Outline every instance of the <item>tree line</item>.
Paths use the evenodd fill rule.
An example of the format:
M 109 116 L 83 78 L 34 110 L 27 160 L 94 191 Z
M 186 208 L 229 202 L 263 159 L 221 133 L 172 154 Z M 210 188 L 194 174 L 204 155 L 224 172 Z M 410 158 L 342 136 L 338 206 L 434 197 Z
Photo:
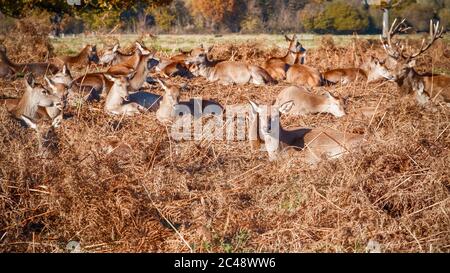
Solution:
M 360 33 L 380 33 L 382 26 L 382 10 L 380 5 L 369 5 L 377 1 L 359 0 L 176 0 L 80 0 L 78 5 L 76 0 L 0 0 L 0 12 L 6 17 L 47 17 L 54 26 L 55 31 L 65 33 L 77 33 L 88 31 L 108 32 L 112 30 L 119 32 L 134 32 L 149 31 L 157 33 L 224 33 L 228 32 L 257 33 L 304 32 L 319 33 L 346 34 L 355 32 Z M 450 0 L 403 0 L 391 10 L 391 17 L 406 17 L 411 25 L 419 31 L 427 31 L 430 19 L 440 20 L 446 28 L 450 28 Z M 2 20 L 3 24 L 7 24 L 8 20 Z M 1 22 L 0 27 L 6 28 Z M 383 0 L 378 1 L 383 4 Z

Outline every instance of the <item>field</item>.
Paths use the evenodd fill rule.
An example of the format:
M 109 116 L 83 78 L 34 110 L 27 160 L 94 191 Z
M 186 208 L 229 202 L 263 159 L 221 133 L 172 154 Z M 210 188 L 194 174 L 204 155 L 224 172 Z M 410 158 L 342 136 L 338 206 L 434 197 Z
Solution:
M 366 135 L 367 143 L 361 149 L 335 160 L 323 161 L 314 167 L 301 162 L 302 152 L 290 151 L 278 162 L 269 162 L 266 151 L 251 150 L 248 141 L 175 141 L 169 137 L 170 129 L 157 122 L 154 111 L 132 117 L 110 116 L 103 112 L 103 102 L 84 104 L 70 108 L 62 126 L 47 136 L 51 144 L 44 156 L 39 153 L 38 137 L 33 130 L 23 127 L 0 107 L 0 252 L 64 252 L 69 241 L 77 241 L 84 252 L 366 252 L 373 244 L 383 252 L 450 252 L 450 110 L 444 103 L 436 101 L 425 107 L 418 106 L 413 96 L 402 96 L 393 82 L 366 83 L 358 82 L 351 85 L 315 88 L 311 91 L 320 93 L 326 90 L 338 96 L 349 96 L 345 117 L 339 119 L 329 115 L 311 115 L 303 117 L 282 117 L 283 127 L 299 126 L 329 128 Z M 147 47 L 157 49 L 160 55 L 171 55 L 177 47 L 187 49 L 202 43 L 214 46 L 212 58 L 231 58 L 260 64 L 271 55 L 282 55 L 287 45 L 282 36 L 259 35 L 255 36 L 162 36 L 157 39 L 143 38 Z M 305 48 L 310 48 L 306 63 L 323 71 L 329 68 L 354 66 L 360 59 L 371 55 L 384 56 L 376 37 L 325 37 L 301 35 Z M 198 78 L 191 80 L 172 78 L 167 82 L 188 85 L 180 100 L 185 101 L 195 97 L 214 100 L 223 105 L 246 104 L 249 98 L 268 105 L 288 83 L 266 86 L 223 86 Z M 105 44 L 112 45 L 118 38 L 125 49 L 137 36 L 124 35 L 97 37 L 68 37 L 50 40 L 56 55 L 77 53 L 85 43 L 97 42 L 100 52 Z M 418 59 L 420 72 L 431 71 L 450 74 L 450 50 L 447 37 Z M 13 60 L 17 62 L 44 60 L 45 56 L 25 45 L 13 47 L 16 37 L 7 37 L 5 43 Z M 12 81 L 0 80 L 0 96 L 20 97 L 24 88 L 23 79 Z M 161 95 L 164 91 L 158 86 L 148 86 L 145 91 Z M 360 114 L 366 106 L 376 110 L 372 115 Z M 82 75 L 85 69 L 72 70 L 74 76 Z

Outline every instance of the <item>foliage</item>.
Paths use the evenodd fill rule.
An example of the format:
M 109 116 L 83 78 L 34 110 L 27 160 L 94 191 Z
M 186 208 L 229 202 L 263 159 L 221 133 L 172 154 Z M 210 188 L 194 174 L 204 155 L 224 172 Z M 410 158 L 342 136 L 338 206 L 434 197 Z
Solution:
M 300 16 L 303 20 L 303 24 L 307 30 L 315 31 L 320 33 L 324 33 L 330 31 L 334 31 L 338 33 L 350 33 L 354 31 L 359 32 L 365 31 L 369 25 L 367 14 L 363 14 L 363 12 L 343 1 L 333 1 L 333 2 L 326 4 L 323 10 L 315 8 L 314 4 L 307 6 L 308 10 L 302 13 Z
M 303 32 L 334 33 L 338 34 L 356 32 L 379 33 L 382 26 L 381 22 L 382 18 L 381 5 L 366 5 L 371 1 L 357 0 L 206 0 L 141 0 L 137 1 L 125 0 L 84 0 L 81 5 L 69 5 L 67 0 L 0 0 L 0 12 L 11 17 L 20 17 L 29 16 L 30 10 L 46 10 L 52 17 L 56 13 L 64 16 L 61 28 L 65 33 L 72 32 L 110 30 L 119 24 L 118 31 L 129 32 L 141 31 L 149 27 L 157 27 L 151 31 L 175 32 L 202 32 L 207 31 L 256 32 L 260 31 L 271 32 Z M 411 26 L 420 31 L 427 31 L 429 19 L 441 19 L 447 27 L 449 19 L 450 0 L 392 0 L 391 18 L 400 17 L 406 17 Z M 11 21 L 8 17 L 0 23 L 7 28 Z
M 450 30 L 450 8 L 444 8 L 439 11 L 439 18 L 442 25 L 444 27 L 448 30 L 449 28 Z
M 165 6 L 163 7 L 153 7 L 153 6 L 147 10 L 149 11 L 149 12 L 155 19 L 156 24 L 161 30 L 166 31 L 170 30 L 176 18 L 177 17 L 173 14 L 172 14 L 169 8 Z
M 263 24 L 261 18 L 254 15 L 249 15 L 251 16 L 248 16 L 242 21 L 240 25 L 241 27 L 241 32 L 246 33 L 253 33 L 259 31 L 261 31 L 263 27 Z

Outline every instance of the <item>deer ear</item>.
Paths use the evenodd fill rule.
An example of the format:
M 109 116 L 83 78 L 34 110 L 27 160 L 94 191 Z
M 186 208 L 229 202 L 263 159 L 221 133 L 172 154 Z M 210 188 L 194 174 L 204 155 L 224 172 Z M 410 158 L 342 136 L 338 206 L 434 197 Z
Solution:
M 104 74 L 105 77 L 109 80 L 113 82 L 114 82 L 118 79 L 109 74 Z
M 287 41 L 291 41 L 291 39 L 286 35 L 284 35 L 285 40 Z
M 327 98 L 330 98 L 328 99 L 334 98 L 327 90 L 324 94 Z
M 46 76 L 44 76 L 44 78 L 47 83 L 51 89 L 55 89 L 54 83 L 55 84 L 53 80 L 50 79 Z
M 136 48 L 140 50 L 141 52 L 143 50 L 142 45 L 138 42 L 136 40 L 135 44 Z
M 416 66 L 416 61 L 414 60 L 412 60 L 408 62 L 407 65 L 408 67 L 412 68 Z
M 292 40 L 296 40 L 297 39 L 297 35 L 295 34 L 294 33 Z
M 279 107 L 279 112 L 285 114 L 289 112 L 292 108 L 294 105 L 294 101 L 292 100 L 289 101 L 284 103 Z
M 126 77 L 127 80 L 130 80 L 136 75 L 137 71 L 132 71 L 134 72 L 129 73 Z
M 65 62 L 62 69 L 62 73 L 66 75 L 67 75 L 67 69 L 68 71 L 67 66 L 67 65 Z
M 208 47 L 206 51 L 206 53 L 207 53 L 211 52 L 214 46 L 213 44 L 212 46 Z
M 30 88 L 34 88 L 35 84 L 35 80 L 33 75 L 34 74 L 30 73 L 25 77 L 25 82 L 26 86 Z

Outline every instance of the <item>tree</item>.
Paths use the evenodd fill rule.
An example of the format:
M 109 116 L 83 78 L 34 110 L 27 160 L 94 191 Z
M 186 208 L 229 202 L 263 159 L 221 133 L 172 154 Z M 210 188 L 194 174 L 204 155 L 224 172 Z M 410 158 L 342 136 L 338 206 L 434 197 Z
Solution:
M 224 22 L 224 19 L 234 11 L 236 6 L 236 0 L 193 0 L 191 6 L 193 14 L 197 16 L 201 16 L 205 20 L 207 25 L 212 28 L 216 28 L 217 24 Z
M 401 4 L 404 0 L 367 0 L 365 1 L 367 5 L 372 5 L 381 8 L 383 12 L 383 21 L 382 25 L 383 29 L 382 33 L 383 37 L 387 37 L 389 30 L 390 26 L 389 19 L 390 10 L 396 7 Z
M 440 22 L 444 28 L 448 29 L 446 30 L 450 29 L 450 8 L 444 8 L 439 11 L 439 16 Z
M 308 5 L 305 7 L 306 11 L 299 16 L 304 20 L 304 27 L 320 33 L 338 32 L 336 33 L 350 33 L 355 31 L 362 32 L 368 28 L 369 22 L 367 16 L 363 16 L 361 11 L 341 0 L 336 0 L 325 5 L 324 9 L 318 9 L 313 5 Z

